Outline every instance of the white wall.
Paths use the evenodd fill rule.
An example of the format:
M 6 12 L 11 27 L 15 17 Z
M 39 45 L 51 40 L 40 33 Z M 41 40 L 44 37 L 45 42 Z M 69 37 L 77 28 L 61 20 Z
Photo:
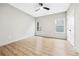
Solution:
M 16 8 L 11 6 L 8 4 L 0 4 L 0 46 L 3 45 L 7 44 L 11 42 L 16 41 L 21 39 L 26 38 L 30 36 L 33 36 L 35 31 L 35 21 L 33 17 L 28 15 L 28 14 L 25 13 L 21 11 Z
M 75 11 L 75 45 L 76 49 L 78 49 L 79 51 L 79 3 L 74 3 L 76 4 L 73 4 Z
M 36 31 L 36 35 L 44 36 L 51 37 L 62 38 L 66 39 L 66 20 L 65 15 L 66 17 L 65 13 L 59 13 L 57 14 L 56 14 L 45 16 L 40 17 L 36 18 L 36 22 L 39 21 L 41 29 L 41 31 Z M 64 32 L 56 32 L 56 26 L 55 21 L 59 19 L 59 20 L 63 19 L 64 21 L 64 27 L 65 25 L 64 29 L 65 28 Z

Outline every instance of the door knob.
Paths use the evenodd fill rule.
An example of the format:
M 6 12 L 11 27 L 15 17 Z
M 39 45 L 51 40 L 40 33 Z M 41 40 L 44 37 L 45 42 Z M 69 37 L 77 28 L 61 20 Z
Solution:
M 71 31 L 71 30 L 72 29 L 68 30 Z

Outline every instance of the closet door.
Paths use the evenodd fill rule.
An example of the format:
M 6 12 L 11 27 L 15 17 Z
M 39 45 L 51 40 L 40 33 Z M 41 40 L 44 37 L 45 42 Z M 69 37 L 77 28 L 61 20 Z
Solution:
M 44 19 L 40 19 L 42 18 L 36 20 L 36 35 L 42 36 L 46 36 L 49 37 L 53 31 L 52 30 L 51 28 L 53 27 L 51 27 L 53 22 L 49 19 L 48 18 L 48 17 Z

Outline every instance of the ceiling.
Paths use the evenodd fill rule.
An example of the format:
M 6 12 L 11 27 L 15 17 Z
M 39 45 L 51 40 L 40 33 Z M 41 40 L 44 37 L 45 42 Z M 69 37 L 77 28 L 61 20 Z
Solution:
M 39 7 L 38 3 L 10 3 L 10 5 L 11 5 L 29 14 L 34 17 L 36 17 L 48 15 L 56 13 L 64 12 L 68 10 L 66 9 L 68 9 L 70 4 L 68 3 L 44 3 L 43 6 L 48 7 L 51 9 L 48 11 L 44 9 L 38 10 L 40 11 L 35 12 L 35 10 L 39 8 Z

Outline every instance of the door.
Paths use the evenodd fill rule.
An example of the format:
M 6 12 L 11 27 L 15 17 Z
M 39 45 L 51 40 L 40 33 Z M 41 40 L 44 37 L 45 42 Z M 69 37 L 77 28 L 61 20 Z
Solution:
M 74 9 L 70 9 L 67 14 L 67 38 L 70 43 L 74 46 Z

